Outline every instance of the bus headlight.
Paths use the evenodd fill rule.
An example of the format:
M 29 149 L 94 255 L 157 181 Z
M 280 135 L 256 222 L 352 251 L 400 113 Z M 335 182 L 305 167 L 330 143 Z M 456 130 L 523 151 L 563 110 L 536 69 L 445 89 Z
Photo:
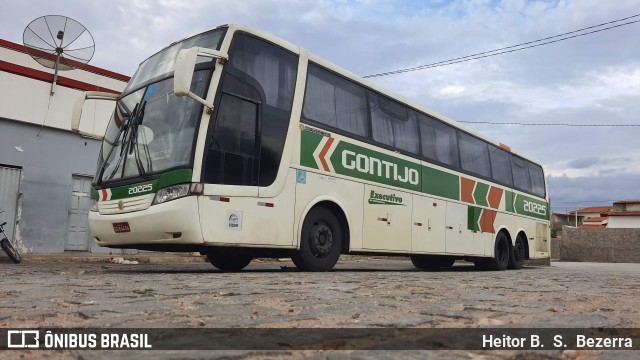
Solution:
M 189 195 L 190 184 L 178 184 L 180 185 L 175 185 L 160 189 L 156 194 L 152 204 L 153 205 L 159 204 L 176 199 Z

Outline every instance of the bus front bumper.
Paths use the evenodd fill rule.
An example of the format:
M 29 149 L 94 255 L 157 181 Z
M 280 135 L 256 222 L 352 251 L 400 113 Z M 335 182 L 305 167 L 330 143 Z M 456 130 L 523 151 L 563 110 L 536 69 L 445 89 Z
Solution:
M 148 244 L 203 244 L 203 238 L 199 218 L 197 196 L 189 196 L 152 206 L 144 210 L 126 213 L 105 215 L 94 212 L 89 212 L 89 228 L 98 245 L 115 247 Z

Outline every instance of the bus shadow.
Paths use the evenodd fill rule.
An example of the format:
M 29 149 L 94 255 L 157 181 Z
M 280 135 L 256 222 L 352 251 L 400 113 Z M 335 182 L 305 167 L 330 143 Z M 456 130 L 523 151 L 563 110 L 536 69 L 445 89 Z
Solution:
M 193 268 L 193 264 L 186 264 L 184 265 L 167 267 L 160 265 L 155 265 L 151 268 L 149 267 L 141 268 L 134 266 L 129 266 L 122 268 L 105 269 L 105 272 L 116 274 L 130 274 L 134 273 L 141 274 L 223 274 L 257 274 L 264 273 L 268 274 L 281 273 L 307 273 L 292 266 L 266 267 L 266 265 L 257 265 L 261 268 L 256 268 L 249 265 L 249 267 L 237 272 L 227 272 L 212 267 L 211 269 Z M 375 267 L 371 266 L 363 267 L 356 266 L 352 267 L 337 267 L 327 272 L 329 273 L 465 273 L 469 272 L 488 273 L 493 273 L 496 271 L 488 271 L 479 269 L 472 265 L 464 265 L 460 264 L 450 268 L 425 270 L 411 267 Z M 523 267 L 520 271 L 525 271 L 534 269 L 537 267 Z

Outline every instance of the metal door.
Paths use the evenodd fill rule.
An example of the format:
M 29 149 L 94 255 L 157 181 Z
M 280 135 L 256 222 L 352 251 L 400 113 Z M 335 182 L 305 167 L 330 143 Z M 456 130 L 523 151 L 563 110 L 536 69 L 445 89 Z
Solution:
M 68 217 L 67 236 L 65 247 L 65 251 L 88 251 L 90 248 L 90 241 L 88 219 L 91 204 L 90 193 L 92 177 L 74 175 L 72 179 L 72 190 L 70 196 L 70 201 Z
M 7 221 L 5 229 L 6 234 L 9 239 L 13 240 L 17 213 L 17 205 L 19 194 L 19 189 L 22 169 L 0 166 L 0 210 L 5 211 L 0 214 L 0 223 Z

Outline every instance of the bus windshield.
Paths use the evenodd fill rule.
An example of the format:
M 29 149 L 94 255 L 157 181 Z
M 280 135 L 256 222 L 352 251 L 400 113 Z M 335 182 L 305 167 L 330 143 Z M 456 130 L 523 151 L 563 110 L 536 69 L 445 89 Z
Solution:
M 183 49 L 187 49 L 195 46 L 219 50 L 220 45 L 226 32 L 226 28 L 220 28 L 195 36 L 173 44 L 150 57 L 141 63 L 123 92 L 126 93 L 138 87 L 142 84 L 160 76 L 173 72 L 175 62 L 178 52 Z
M 196 36 L 175 44 L 154 55 L 142 63 L 131 80 L 117 104 L 106 131 L 99 158 L 96 179 L 97 184 L 128 179 L 147 178 L 153 174 L 175 168 L 190 166 L 197 127 L 203 106 L 189 97 L 178 97 L 173 94 L 173 68 L 177 52 L 181 49 L 196 46 L 217 49 L 226 29 L 218 29 L 213 31 Z M 196 66 L 190 91 L 204 98 L 208 89 L 215 63 L 212 58 L 201 58 Z

